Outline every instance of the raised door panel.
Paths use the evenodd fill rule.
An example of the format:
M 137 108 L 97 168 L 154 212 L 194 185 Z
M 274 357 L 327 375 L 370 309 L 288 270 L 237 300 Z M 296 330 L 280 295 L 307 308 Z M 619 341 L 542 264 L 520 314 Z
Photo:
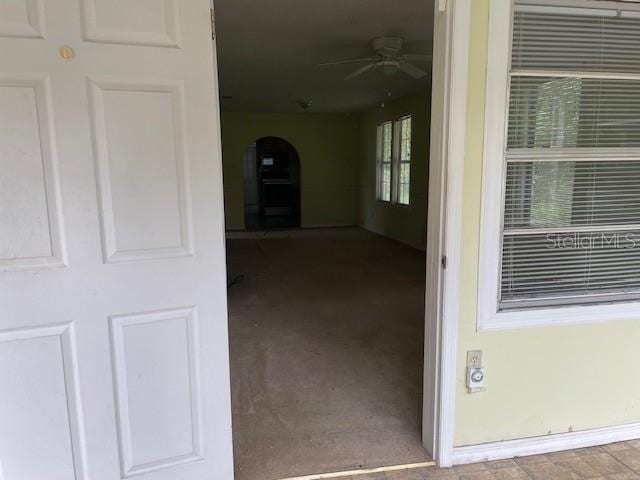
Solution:
M 0 176 L 0 271 L 29 268 L 38 270 L 2 272 L 0 288 L 0 480 L 116 480 L 127 477 L 154 480 L 233 479 L 226 310 L 221 166 L 216 78 L 210 32 L 208 0 L 39 0 L 45 8 L 46 39 L 5 38 L 0 27 Z M 35 323 L 72 322 L 51 332 L 48 327 L 32 329 Z M 58 54 L 64 45 L 74 48 L 75 56 L 66 60 Z M 30 18 L 16 9 L 11 22 L 22 23 Z M 0 10 L 0 25 L 8 17 Z M 180 44 L 186 48 L 160 48 Z
M 85 478 L 84 451 L 79 393 L 76 381 L 76 367 L 73 332 L 71 325 L 55 325 L 46 327 L 0 332 L 0 393 L 0 478 L 4 480 L 51 480 L 81 480 Z
M 111 321 L 112 335 L 112 346 L 119 424 L 122 476 L 126 477 L 196 461 L 203 459 L 200 417 L 200 399 L 197 348 L 197 314 L 195 307 L 113 317 Z
M 184 106 L 182 84 L 178 82 L 154 83 L 93 79 L 90 85 L 92 94 L 95 156 L 97 163 L 104 255 L 105 262 L 132 261 L 193 255 L 191 209 L 185 136 Z
M 171 47 L 178 47 L 180 42 L 179 13 L 180 4 L 178 0 L 137 0 L 133 3 L 129 0 L 82 0 L 84 36 L 86 40 L 98 42 Z
M 65 251 L 56 156 L 48 81 L 46 77 L 36 76 L 0 76 L 0 165 L 0 171 L 5 172 L 0 177 L 0 270 L 39 268 L 65 265 Z
M 0 37 L 42 38 L 44 38 L 44 5 L 43 0 L 0 0 Z

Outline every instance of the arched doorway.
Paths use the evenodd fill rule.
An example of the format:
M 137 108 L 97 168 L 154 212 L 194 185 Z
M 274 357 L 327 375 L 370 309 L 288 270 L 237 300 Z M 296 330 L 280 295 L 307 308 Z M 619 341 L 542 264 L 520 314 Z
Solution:
M 262 137 L 247 147 L 244 158 L 244 201 L 245 227 L 249 230 L 256 230 L 300 227 L 300 161 L 296 149 L 287 141 L 278 137 Z

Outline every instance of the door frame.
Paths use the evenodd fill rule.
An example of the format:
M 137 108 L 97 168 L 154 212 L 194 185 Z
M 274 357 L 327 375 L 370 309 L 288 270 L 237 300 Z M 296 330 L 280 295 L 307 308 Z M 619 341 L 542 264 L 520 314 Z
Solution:
M 471 0 L 434 0 L 434 36 L 429 174 L 427 236 L 427 259 L 426 272 L 423 416 L 422 437 L 423 445 L 440 467 L 448 467 L 453 464 L 456 386 L 459 296 L 463 187 L 463 174 L 465 150 L 469 38 Z
M 433 0 L 434 6 L 432 88 L 428 199 L 424 354 L 422 442 L 425 448 L 441 468 L 453 466 L 458 328 L 463 186 L 465 147 L 471 0 Z M 215 55 L 215 43 L 214 0 L 210 0 Z

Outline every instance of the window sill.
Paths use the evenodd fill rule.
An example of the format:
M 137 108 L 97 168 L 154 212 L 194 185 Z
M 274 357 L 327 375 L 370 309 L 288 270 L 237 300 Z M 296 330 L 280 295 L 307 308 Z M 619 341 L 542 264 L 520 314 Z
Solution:
M 378 205 L 390 207 L 395 207 L 408 210 L 412 208 L 411 204 L 408 205 L 395 202 L 381 200 L 377 198 L 376 202 Z
M 489 331 L 506 330 L 522 328 L 580 324 L 600 323 L 621 320 L 640 320 L 640 302 L 626 302 L 624 303 L 598 304 L 534 309 L 525 310 L 494 312 L 478 312 L 478 318 L 477 331 Z

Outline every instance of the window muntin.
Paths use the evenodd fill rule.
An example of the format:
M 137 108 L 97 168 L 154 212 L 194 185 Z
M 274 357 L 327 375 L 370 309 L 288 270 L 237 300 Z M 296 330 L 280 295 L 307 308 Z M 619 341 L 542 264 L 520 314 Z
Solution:
M 640 298 L 640 12 L 621 10 L 626 4 L 610 2 L 585 2 L 585 6 L 604 5 L 610 8 L 570 8 L 533 1 L 516 0 L 514 12 L 508 119 L 505 158 L 506 173 L 504 195 L 499 310 L 613 301 Z

